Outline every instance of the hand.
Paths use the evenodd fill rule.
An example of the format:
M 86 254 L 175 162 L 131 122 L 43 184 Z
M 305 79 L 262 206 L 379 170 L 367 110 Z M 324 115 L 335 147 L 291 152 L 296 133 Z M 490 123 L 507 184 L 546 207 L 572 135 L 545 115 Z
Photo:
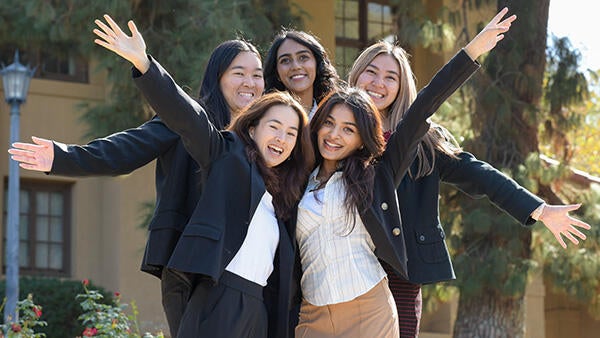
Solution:
M 108 26 L 96 18 L 95 23 L 100 29 L 97 28 L 92 31 L 101 39 L 94 39 L 95 43 L 112 51 L 132 63 L 141 73 L 145 73 L 150 68 L 150 62 L 146 54 L 146 45 L 143 38 L 133 21 L 128 21 L 128 26 L 131 32 L 131 36 L 126 35 L 110 16 L 105 13 L 104 18 L 108 24 Z
M 470 41 L 464 49 L 467 54 L 474 60 L 484 53 L 488 52 L 496 46 L 496 44 L 504 38 L 504 33 L 508 31 L 513 21 L 517 19 L 515 14 L 501 21 L 502 17 L 508 13 L 508 8 L 505 7 L 489 22 L 477 36 Z
M 576 204 L 574 205 L 545 205 L 542 213 L 539 219 L 552 233 L 561 246 L 566 249 L 567 246 L 562 236 L 566 237 L 573 243 L 577 245 L 579 242 L 575 236 L 579 237 L 580 239 L 585 240 L 586 236 L 575 227 L 579 227 L 588 230 L 591 228 L 589 224 L 568 215 L 568 213 L 579 208 L 582 204 Z
M 25 169 L 37 171 L 48 172 L 52 169 L 54 154 L 54 143 L 50 140 L 40 138 L 33 136 L 32 139 L 35 144 L 17 142 L 13 143 L 11 148 L 7 151 L 11 154 L 12 159 L 18 162 L 20 167 Z

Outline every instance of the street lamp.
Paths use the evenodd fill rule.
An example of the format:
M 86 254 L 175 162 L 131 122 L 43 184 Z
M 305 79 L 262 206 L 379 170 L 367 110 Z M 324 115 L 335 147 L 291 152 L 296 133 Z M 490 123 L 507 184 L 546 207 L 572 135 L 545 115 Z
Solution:
M 6 243 L 6 302 L 4 312 L 4 322 L 8 323 L 11 318 L 15 322 L 18 318 L 18 312 L 16 312 L 16 305 L 18 300 L 19 288 L 19 261 L 18 257 L 19 247 L 19 192 L 20 188 L 19 183 L 19 167 L 17 162 L 9 158 L 9 176 L 7 214 Z M 5 68 L 3 63 L 0 72 L 2 77 L 4 93 L 6 102 L 11 105 L 10 116 L 10 141 L 9 145 L 19 140 L 19 109 L 21 104 L 25 102 L 29 86 L 30 80 L 36 70 L 26 67 L 19 62 L 18 49 L 15 53 L 14 62 Z

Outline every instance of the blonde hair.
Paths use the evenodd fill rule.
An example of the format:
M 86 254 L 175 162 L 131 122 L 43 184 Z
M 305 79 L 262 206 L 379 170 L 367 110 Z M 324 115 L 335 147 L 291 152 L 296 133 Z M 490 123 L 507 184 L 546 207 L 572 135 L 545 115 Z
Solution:
M 382 119 L 386 119 L 393 131 L 398 123 L 403 119 L 404 115 L 417 96 L 416 83 L 415 76 L 410 66 L 409 57 L 408 53 L 401 47 L 387 41 L 381 40 L 366 48 L 357 58 L 353 64 L 348 76 L 348 82 L 350 86 L 356 86 L 359 77 L 377 56 L 384 54 L 392 56 L 397 61 L 400 71 L 400 77 L 399 90 L 395 99 L 385 112 L 380 112 Z M 414 178 L 418 178 L 432 174 L 435 163 L 435 152 L 436 150 L 448 155 L 454 157 L 462 150 L 450 132 L 440 125 L 432 124 L 432 127 L 422 139 L 417 148 L 417 159 L 418 165 L 415 173 L 409 168 L 409 175 Z

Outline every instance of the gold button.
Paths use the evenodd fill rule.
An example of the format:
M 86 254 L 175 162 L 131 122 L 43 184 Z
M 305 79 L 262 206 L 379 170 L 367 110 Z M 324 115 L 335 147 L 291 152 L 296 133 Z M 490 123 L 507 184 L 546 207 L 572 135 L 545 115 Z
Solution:
M 395 236 L 399 236 L 401 233 L 401 231 L 399 227 L 396 227 L 392 229 L 392 234 Z
M 386 210 L 388 209 L 388 204 L 384 202 L 381 204 L 381 209 L 385 211 Z

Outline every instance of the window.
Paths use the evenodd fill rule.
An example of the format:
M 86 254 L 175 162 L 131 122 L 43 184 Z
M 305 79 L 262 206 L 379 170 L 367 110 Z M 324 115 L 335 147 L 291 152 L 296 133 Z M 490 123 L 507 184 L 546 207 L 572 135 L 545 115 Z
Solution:
M 19 50 L 19 55 L 20 63 L 32 67 L 36 67 L 34 77 L 35 78 L 73 82 L 88 83 L 89 79 L 88 74 L 88 66 L 86 61 L 81 57 L 75 56 L 77 55 L 73 52 L 66 49 L 62 52 L 35 50 Z M 0 50 L 0 61 L 6 65 L 11 64 L 14 60 L 14 56 L 16 47 L 8 46 L 3 46 Z
M 355 59 L 363 49 L 375 41 L 387 38 L 394 33 L 395 29 L 393 10 L 388 1 L 382 0 L 377 1 L 359 0 L 336 0 L 336 65 L 341 76 L 345 77 Z
M 35 275 L 67 276 L 70 269 L 70 184 L 49 182 L 31 181 L 21 181 L 20 194 L 19 240 L 19 267 L 22 274 Z M 3 218 L 4 242 L 6 246 L 7 199 L 8 188 L 5 180 Z M 2 253 L 4 266 L 6 266 L 5 253 Z

